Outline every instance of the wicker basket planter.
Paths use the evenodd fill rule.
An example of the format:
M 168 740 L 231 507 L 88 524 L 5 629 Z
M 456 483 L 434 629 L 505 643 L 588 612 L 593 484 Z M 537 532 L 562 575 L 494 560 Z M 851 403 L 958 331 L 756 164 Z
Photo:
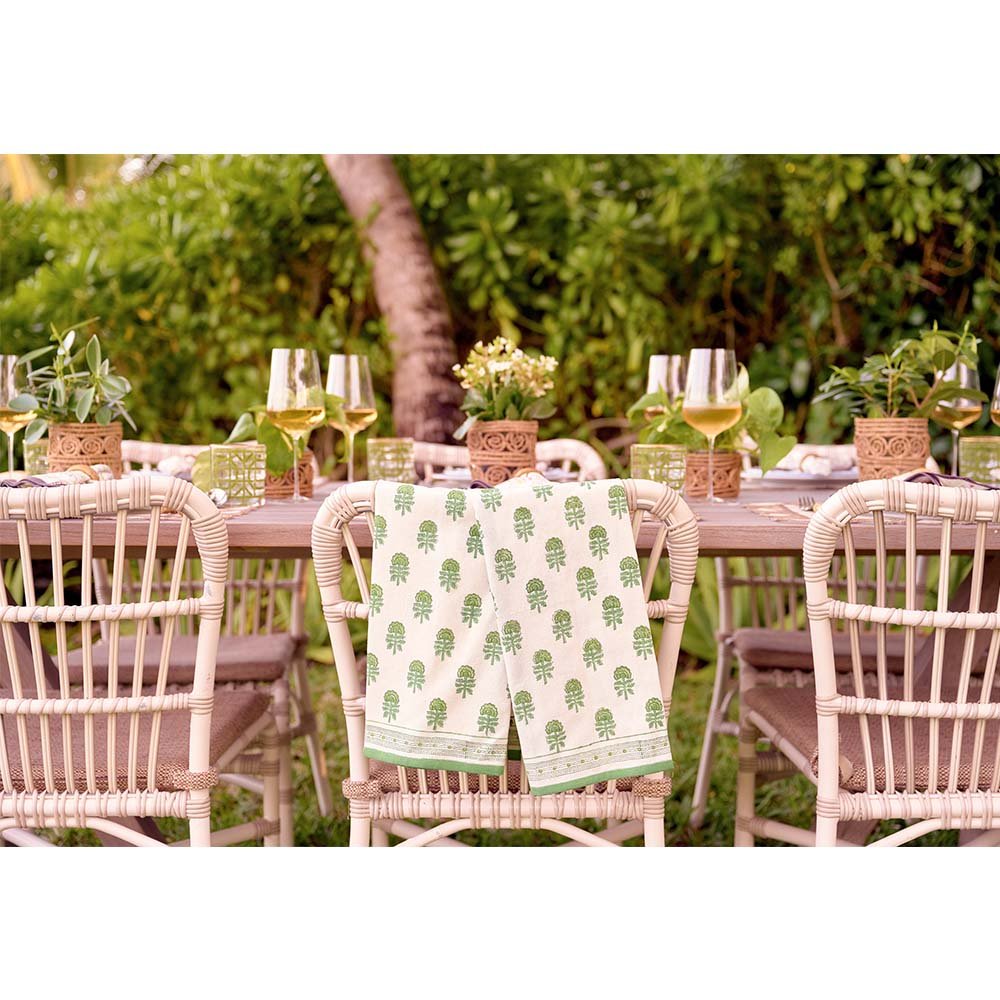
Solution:
M 713 477 L 714 495 L 719 498 L 734 499 L 739 495 L 741 482 L 742 456 L 739 452 L 718 451 L 713 454 Z M 706 497 L 708 492 L 708 452 L 688 452 L 685 485 L 686 495 L 690 497 Z
M 122 439 L 122 424 L 116 421 L 105 425 L 93 423 L 51 423 L 48 434 L 48 469 L 53 472 L 65 471 L 73 466 L 82 464 L 91 465 L 103 464 L 109 466 L 116 477 L 121 477 L 123 473 L 121 445 Z
M 294 495 L 294 471 L 290 468 L 286 473 L 280 475 L 267 474 L 265 484 L 265 499 L 288 499 Z M 314 473 L 313 452 L 307 448 L 299 458 L 299 489 L 301 497 L 313 497 Z
M 472 478 L 484 481 L 491 485 L 495 485 L 510 478 L 520 471 L 535 468 L 535 455 L 538 427 L 538 421 L 502 421 L 477 421 L 468 431 L 469 465 Z
M 924 468 L 930 454 L 930 442 L 927 418 L 860 418 L 855 418 L 855 443 L 858 459 L 860 480 L 883 479 Z

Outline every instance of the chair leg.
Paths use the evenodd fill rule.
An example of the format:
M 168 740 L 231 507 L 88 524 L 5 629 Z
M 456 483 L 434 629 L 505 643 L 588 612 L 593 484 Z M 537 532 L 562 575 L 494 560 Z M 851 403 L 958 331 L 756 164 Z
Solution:
M 836 817 L 817 816 L 816 823 L 816 847 L 833 847 L 837 846 L 838 821 Z
M 755 816 L 755 801 L 757 746 L 758 734 L 755 727 L 741 719 L 740 726 L 738 755 L 739 767 L 737 782 L 736 824 L 734 846 L 750 847 L 754 846 L 754 836 L 750 829 Z
M 320 815 L 326 818 L 333 814 L 333 800 L 327 768 L 327 762 L 315 723 L 315 713 L 308 678 L 308 667 L 303 657 L 298 656 L 293 666 L 293 673 L 299 708 L 300 725 L 304 728 L 304 736 L 309 757 Z
M 210 798 L 210 793 L 206 790 L 195 790 L 190 793 L 189 806 L 189 812 L 196 814 L 189 819 L 189 830 L 190 846 L 195 847 L 211 847 Z
M 733 684 L 731 665 L 724 647 L 720 644 L 712 695 L 707 717 L 704 737 L 700 755 L 696 783 L 692 801 L 692 810 L 689 823 L 692 828 L 698 829 L 703 822 L 711 783 L 711 777 L 718 734 L 729 692 Z
M 293 796 L 289 723 L 289 691 L 287 678 L 282 678 L 272 686 L 272 700 L 276 731 L 278 736 L 279 744 L 278 778 L 279 794 L 279 815 L 280 829 L 279 840 L 280 846 L 294 846 L 294 829 Z
M 643 813 L 644 847 L 665 847 L 664 815 L 664 801 L 661 797 L 652 796 L 643 798 Z
M 280 825 L 280 741 L 276 730 L 272 725 L 262 736 L 262 755 L 261 768 L 264 786 L 263 803 L 263 819 L 269 824 Z M 267 834 L 264 838 L 264 847 L 280 846 L 280 834 Z
M 350 824 L 349 847 L 368 847 L 372 845 L 372 826 L 370 817 L 353 816 L 353 814 L 350 819 Z
M 389 847 L 389 837 L 387 832 L 373 823 L 371 829 L 371 847 Z

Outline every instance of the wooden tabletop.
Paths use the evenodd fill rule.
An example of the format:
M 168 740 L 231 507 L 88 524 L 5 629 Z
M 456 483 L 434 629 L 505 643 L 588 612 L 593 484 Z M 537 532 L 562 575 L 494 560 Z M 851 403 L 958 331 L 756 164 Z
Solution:
M 738 501 L 720 504 L 688 500 L 699 520 L 700 552 L 703 556 L 800 554 L 808 518 L 787 510 L 776 509 L 769 516 L 760 510 L 760 504 L 787 505 L 795 508 L 803 494 L 819 502 L 834 492 L 830 489 L 752 484 L 744 486 Z M 227 518 L 231 555 L 283 558 L 308 558 L 310 554 L 311 525 L 325 494 L 334 487 L 325 487 L 312 500 L 299 503 L 271 501 L 256 509 Z M 114 520 L 97 519 L 93 527 L 96 554 L 106 554 L 114 544 Z M 940 544 L 940 530 L 936 523 L 918 524 L 918 549 L 926 552 L 937 551 Z M 15 524 L 0 521 L 0 557 L 11 558 L 17 555 Z M 176 546 L 178 519 L 166 517 L 161 521 L 160 549 L 165 555 Z M 48 526 L 43 522 L 32 522 L 28 529 L 33 549 L 45 550 L 49 541 Z M 128 542 L 138 551 L 145 543 L 145 530 L 142 517 L 129 519 Z M 973 528 L 958 525 L 953 531 L 953 550 L 972 550 Z M 64 548 L 71 549 L 81 544 L 80 524 L 65 521 L 62 530 Z M 874 550 L 874 531 L 857 522 L 854 535 L 860 551 Z M 887 543 L 890 549 L 901 550 L 904 530 L 887 521 Z M 648 550 L 656 533 L 653 523 L 644 526 L 639 539 L 639 551 Z M 352 527 L 361 550 L 371 547 L 367 529 L 361 521 Z M 989 527 L 987 547 L 1000 551 L 1000 527 Z

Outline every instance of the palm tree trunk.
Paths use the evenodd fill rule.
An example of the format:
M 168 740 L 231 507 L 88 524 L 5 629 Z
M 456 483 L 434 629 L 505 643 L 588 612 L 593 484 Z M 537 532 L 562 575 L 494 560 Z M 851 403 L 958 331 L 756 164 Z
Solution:
M 463 394 L 450 369 L 457 359 L 452 324 L 447 305 L 419 219 L 390 156 L 324 154 L 325 162 L 357 227 L 364 228 L 365 251 L 372 263 L 375 298 L 388 326 L 394 359 L 393 406 L 397 434 L 425 441 L 447 442 L 463 418 L 458 406 Z

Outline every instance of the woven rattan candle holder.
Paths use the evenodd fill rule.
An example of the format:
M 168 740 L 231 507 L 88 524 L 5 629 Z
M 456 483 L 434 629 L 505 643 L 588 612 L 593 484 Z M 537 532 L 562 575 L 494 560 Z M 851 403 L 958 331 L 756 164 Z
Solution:
M 121 477 L 123 472 L 121 448 L 122 436 L 122 424 L 116 421 L 103 425 L 92 423 L 54 423 L 49 426 L 48 447 L 48 471 L 57 472 L 65 471 L 75 465 L 85 464 L 91 466 L 101 464 L 109 466 L 116 477 Z
M 282 475 L 267 474 L 265 488 L 265 497 L 269 499 L 287 499 L 292 497 L 294 493 L 294 471 L 290 469 Z M 313 454 L 311 449 L 306 448 L 299 460 L 299 485 L 300 495 L 304 497 L 312 497 L 314 485 L 314 469 Z
M 733 500 L 739 495 L 741 481 L 742 455 L 737 452 L 716 451 L 713 456 L 714 496 Z M 687 456 L 685 491 L 688 497 L 707 497 L 708 488 L 708 452 L 689 452 Z
M 481 480 L 493 485 L 503 482 L 522 470 L 535 468 L 536 460 L 535 455 L 538 427 L 538 421 L 524 421 L 502 420 L 498 421 L 477 421 L 468 431 L 469 465 L 472 478 Z
M 930 442 L 927 418 L 855 418 L 855 444 L 858 458 L 859 478 L 865 480 L 888 478 L 924 468 L 930 455 Z

